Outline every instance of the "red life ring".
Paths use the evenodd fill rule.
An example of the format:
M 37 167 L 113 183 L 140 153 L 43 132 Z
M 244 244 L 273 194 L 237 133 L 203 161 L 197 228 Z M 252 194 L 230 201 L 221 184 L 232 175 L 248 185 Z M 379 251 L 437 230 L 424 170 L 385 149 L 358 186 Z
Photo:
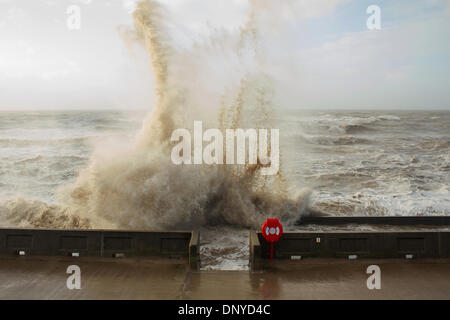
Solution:
M 265 241 L 273 243 L 279 241 L 283 233 L 283 228 L 281 224 L 278 219 L 274 218 L 273 219 L 269 218 L 267 218 L 265 223 L 263 225 L 261 230 L 263 237 L 267 240 Z

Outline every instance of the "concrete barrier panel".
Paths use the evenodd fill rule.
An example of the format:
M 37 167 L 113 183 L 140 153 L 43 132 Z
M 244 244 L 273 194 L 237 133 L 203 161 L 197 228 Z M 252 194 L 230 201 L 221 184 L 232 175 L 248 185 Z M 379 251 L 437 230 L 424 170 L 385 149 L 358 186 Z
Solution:
M 55 230 L 33 229 L 0 229 L 0 254 L 15 254 L 22 249 L 28 255 L 71 255 L 72 252 L 77 252 L 82 256 L 99 256 L 108 257 L 118 253 L 124 254 L 126 256 L 153 256 L 176 257 L 189 257 L 190 248 L 189 247 L 193 232 L 151 232 L 129 231 L 89 230 Z M 199 233 L 196 233 L 195 237 L 199 238 Z
M 404 258 L 406 254 L 411 254 L 417 258 L 448 258 L 450 255 L 450 232 L 435 232 L 431 231 L 429 232 L 288 232 L 284 233 L 280 241 L 274 244 L 274 257 L 280 259 L 289 259 L 293 256 L 333 258 L 343 257 L 347 258 L 350 255 L 357 255 L 363 258 Z M 261 233 L 250 232 L 250 261 L 257 261 L 258 259 L 269 259 L 270 251 L 270 244 L 266 242 Z M 256 237 L 258 241 L 252 240 Z M 253 265 L 257 268 L 257 263 Z
M 440 232 L 439 235 L 439 248 L 440 256 L 444 258 L 450 258 L 450 232 Z

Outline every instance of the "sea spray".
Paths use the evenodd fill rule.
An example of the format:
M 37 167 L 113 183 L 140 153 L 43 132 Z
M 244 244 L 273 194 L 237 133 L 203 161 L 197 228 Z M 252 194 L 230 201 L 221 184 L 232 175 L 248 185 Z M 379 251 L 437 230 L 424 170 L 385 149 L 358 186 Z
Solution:
M 223 88 L 211 90 L 211 84 L 201 86 L 207 82 L 200 82 L 193 86 L 191 82 L 205 73 L 205 69 L 194 58 L 207 52 L 211 54 L 210 64 L 217 57 L 222 57 L 222 52 L 217 52 L 208 45 L 197 44 L 191 48 L 180 48 L 173 43 L 168 31 L 169 15 L 157 1 L 141 1 L 134 13 L 134 38 L 144 45 L 149 55 L 156 85 L 156 105 L 145 121 L 132 146 L 125 149 L 117 148 L 95 152 L 88 167 L 82 171 L 74 183 L 63 187 L 59 192 L 60 207 L 49 207 L 46 223 L 31 222 L 34 226 L 79 227 L 110 227 L 133 229 L 184 229 L 212 225 L 227 225 L 256 228 L 268 217 L 276 217 L 287 223 L 297 220 L 306 208 L 309 196 L 309 190 L 301 190 L 294 195 L 287 194 L 287 182 L 280 170 L 276 176 L 261 176 L 261 164 L 232 166 L 222 165 L 178 166 L 171 162 L 170 154 L 173 143 L 170 138 L 174 129 L 186 127 L 195 120 L 202 120 L 211 127 L 226 128 L 265 128 L 276 127 L 269 116 L 274 111 L 272 79 L 258 63 L 264 58 L 257 45 L 258 32 L 255 20 L 258 1 L 252 1 L 251 10 L 248 23 L 243 27 L 236 39 L 223 42 L 219 47 L 239 61 L 239 80 L 232 76 Z M 76 216 L 73 225 L 53 224 L 48 221 L 60 221 L 65 215 Z M 216 68 L 229 68 L 224 61 L 218 61 Z M 249 49 L 254 59 L 246 59 Z M 185 67 L 192 60 L 191 68 Z M 186 76 L 187 69 L 191 74 Z M 26 210 L 34 210 L 28 206 Z M 282 163 L 282 149 L 280 155 Z
M 65 208 L 55 205 L 50 205 L 38 200 L 26 200 L 22 198 L 17 198 L 19 199 L 3 201 L 0 206 L 0 223 L 2 227 L 45 228 L 72 229 L 85 229 L 90 227 L 91 223 L 89 219 L 81 217 L 75 214 L 70 214 L 70 208 Z

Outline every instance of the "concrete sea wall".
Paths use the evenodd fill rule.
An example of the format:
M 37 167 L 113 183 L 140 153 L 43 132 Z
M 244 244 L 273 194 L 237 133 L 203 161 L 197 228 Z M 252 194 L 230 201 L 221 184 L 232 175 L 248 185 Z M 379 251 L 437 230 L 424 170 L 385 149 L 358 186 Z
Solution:
M 159 232 L 102 230 L 70 230 L 24 229 L 0 229 L 0 254 L 19 254 L 19 251 L 24 251 L 26 255 L 53 256 L 71 256 L 74 252 L 82 256 L 113 257 L 115 256 L 138 257 L 189 258 L 191 267 L 197 268 L 199 263 L 199 232 L 185 232 L 181 231 Z
M 411 255 L 415 258 L 450 258 L 450 232 L 445 231 L 407 232 L 285 232 L 280 241 L 274 244 L 274 259 L 290 259 L 301 256 L 303 258 L 311 257 L 330 258 L 346 258 L 350 255 L 356 255 L 362 258 L 405 258 L 405 254 Z M 263 260 L 269 259 L 270 249 L 270 244 L 266 242 L 261 233 L 251 232 L 250 237 L 250 259 L 252 268 L 257 269 L 263 264 Z

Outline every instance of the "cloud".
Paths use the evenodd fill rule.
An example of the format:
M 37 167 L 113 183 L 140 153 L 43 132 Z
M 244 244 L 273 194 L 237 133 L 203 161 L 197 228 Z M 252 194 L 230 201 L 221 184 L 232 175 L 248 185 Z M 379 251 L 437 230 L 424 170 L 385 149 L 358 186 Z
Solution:
M 60 63 L 58 67 L 55 68 L 55 67 L 49 70 L 43 71 L 41 76 L 43 80 L 50 80 L 66 78 L 66 77 L 70 76 L 75 73 L 79 73 L 81 70 L 79 65 L 77 62 L 70 60 L 65 60 Z
M 313 1 L 307 0 L 286 0 L 281 2 L 279 1 L 260 0 L 258 1 L 250 1 L 262 10 L 260 11 L 267 21 L 274 20 L 285 22 L 295 22 L 299 19 L 311 19 L 332 14 L 338 6 L 348 3 L 352 0 L 317 0 Z
M 137 1 L 135 0 L 123 0 L 123 6 L 127 12 L 131 14 L 133 12 L 134 12 L 137 6 Z
M 447 14 L 450 14 L 450 0 L 427 0 L 428 3 L 432 5 L 435 5 L 440 6 L 444 9 Z
M 10 20 L 23 19 L 26 15 L 25 11 L 21 8 L 15 6 L 8 9 L 6 15 L 6 19 Z
M 293 107 L 363 107 L 417 105 L 437 100 L 439 105 L 450 104 L 450 92 L 444 86 L 450 82 L 450 65 L 447 58 L 450 48 L 450 21 L 450 0 L 378 1 L 382 8 L 382 31 L 369 31 L 365 29 L 366 11 L 358 0 L 272 0 L 159 0 L 167 5 L 174 42 L 181 46 L 208 45 L 211 34 L 218 35 L 212 40 L 233 42 L 248 19 L 251 5 L 257 6 L 257 23 L 262 35 L 260 44 L 267 54 L 264 69 L 276 78 L 279 105 Z M 0 80 L 7 78 L 0 86 L 7 89 L 22 88 L 23 83 L 30 83 L 30 87 L 53 86 L 52 90 L 71 91 L 74 84 L 83 82 L 86 97 L 97 83 L 104 88 L 103 94 L 122 92 L 123 101 L 127 100 L 125 87 L 134 81 L 133 97 L 148 95 L 149 85 L 136 86 L 138 76 L 150 81 L 144 73 L 148 71 L 147 58 L 143 53 L 138 56 L 139 64 L 131 61 L 123 42 L 119 39 L 115 28 L 119 25 L 132 25 L 131 13 L 136 5 L 137 0 L 105 1 L 90 1 L 85 7 L 83 0 L 72 0 L 83 5 L 83 30 L 69 35 L 64 23 L 54 24 L 53 19 L 65 20 L 63 7 L 72 1 L 40 0 L 21 1 L 19 8 L 14 0 L 0 0 Z M 227 60 L 234 52 L 221 52 L 216 59 L 211 58 L 205 47 L 205 52 L 197 54 L 195 63 L 202 64 L 213 72 L 212 79 L 205 77 L 204 81 L 216 82 L 209 86 L 220 86 L 230 72 L 238 80 L 241 71 L 239 63 L 227 69 Z M 355 9 L 361 7 L 361 26 L 358 31 L 353 20 Z M 26 100 L 18 95 L 11 100 Z M 192 75 L 187 80 L 195 86 Z M 198 82 L 202 75 L 196 75 Z
M 288 66 L 291 77 L 296 79 L 297 86 L 284 85 L 281 89 L 286 97 L 283 103 L 296 100 L 305 107 L 336 107 L 367 108 L 379 106 L 401 108 L 411 106 L 431 107 L 430 94 L 436 94 L 441 97 L 438 107 L 450 105 L 450 97 L 444 83 L 449 81 L 450 77 L 445 75 L 445 70 L 450 71 L 448 61 L 442 60 L 440 65 L 437 57 L 448 55 L 450 51 L 450 42 L 443 40 L 450 38 L 450 22 L 443 18 L 417 21 L 390 27 L 384 27 L 379 31 L 365 31 L 351 32 L 327 41 L 317 47 L 297 50 L 295 54 L 295 67 Z

